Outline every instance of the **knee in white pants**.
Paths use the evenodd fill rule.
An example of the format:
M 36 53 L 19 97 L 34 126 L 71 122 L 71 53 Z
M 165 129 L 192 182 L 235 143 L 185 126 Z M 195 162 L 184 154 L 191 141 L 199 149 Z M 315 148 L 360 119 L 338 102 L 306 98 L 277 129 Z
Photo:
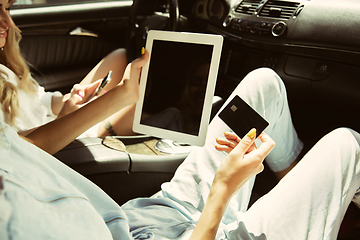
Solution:
M 360 208 L 360 185 L 359 187 L 356 191 L 356 192 L 352 201 Z M 357 141 L 360 146 L 360 134 L 357 132 L 351 129 L 348 129 L 353 135 Z
M 359 147 L 360 139 L 360 134 L 351 129 L 347 128 L 339 128 L 329 133 L 329 137 L 333 139 L 333 146 L 329 146 L 330 150 L 333 147 L 341 148 L 340 150 L 346 153 L 347 157 L 348 156 L 354 155 L 355 162 L 349 165 L 354 167 L 354 169 L 348 169 L 349 173 L 352 171 L 355 171 L 358 178 L 360 177 L 360 168 L 359 163 L 360 159 L 360 145 Z M 356 191 L 352 200 L 360 209 L 360 183 L 356 187 Z M 342 161 L 349 161 L 352 159 L 349 157 L 345 159 L 339 159 Z
M 247 87 L 251 87 L 252 89 L 256 88 L 258 90 L 257 91 L 269 93 L 282 93 L 286 92 L 284 84 L 282 80 L 277 74 L 276 72 L 269 68 L 260 68 L 250 72 L 241 82 L 241 88 L 244 88 L 244 85 L 247 85 Z

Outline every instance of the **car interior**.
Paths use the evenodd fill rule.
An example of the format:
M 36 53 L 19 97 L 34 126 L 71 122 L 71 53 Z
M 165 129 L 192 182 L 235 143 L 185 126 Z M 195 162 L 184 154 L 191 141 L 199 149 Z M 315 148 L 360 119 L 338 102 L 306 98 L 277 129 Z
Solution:
M 214 34 L 223 35 L 224 41 L 211 115 L 211 119 L 239 82 L 252 70 L 263 67 L 271 68 L 282 78 L 287 89 L 290 109 L 295 127 L 300 138 L 305 144 L 304 154 L 324 135 L 337 127 L 348 127 L 360 132 L 359 116 L 360 104 L 360 2 L 355 0 L 156 0 L 120 0 L 116 1 L 97 1 L 75 2 L 65 1 L 61 4 L 50 1 L 46 4 L 16 4 L 10 11 L 16 25 L 21 29 L 23 38 L 19 45 L 24 55 L 31 65 L 31 71 L 37 81 L 48 91 L 60 91 L 65 94 L 77 83 L 106 55 L 117 48 L 126 48 L 129 62 L 139 56 L 149 30 L 162 30 Z M 122 204 L 135 197 L 148 197 L 159 191 L 162 183 L 170 180 L 176 169 L 186 157 L 188 153 L 164 153 L 156 149 L 157 138 L 140 134 L 136 136 L 119 136 L 103 138 L 84 138 L 76 140 L 55 155 L 59 159 L 98 185 L 118 203 Z M 254 191 L 254 200 L 268 191 L 277 183 L 273 174 L 266 170 L 258 176 Z

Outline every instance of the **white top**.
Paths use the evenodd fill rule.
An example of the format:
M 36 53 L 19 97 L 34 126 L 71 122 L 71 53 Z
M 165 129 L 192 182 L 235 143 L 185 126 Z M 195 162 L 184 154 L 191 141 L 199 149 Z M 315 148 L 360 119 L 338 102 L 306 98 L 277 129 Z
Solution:
M 111 240 L 132 240 L 125 212 L 110 197 L 94 184 L 52 156 L 19 137 L 15 130 L 0 121 L 0 222 L 0 240 L 17 239 L 65 239 L 88 240 L 94 239 Z
M 35 93 L 27 92 L 23 90 L 18 88 L 20 83 L 20 79 L 16 76 L 14 72 L 5 66 L 0 63 L 0 69 L 2 77 L 3 77 L 17 88 L 19 101 L 20 110 L 18 115 L 15 120 L 15 126 L 14 128 L 18 131 L 22 131 L 30 129 L 38 126 L 48 122 L 55 119 L 57 117 L 52 113 L 51 104 L 53 92 L 45 92 L 44 88 L 38 85 L 38 91 Z M 0 121 L 4 122 L 9 123 L 9 118 L 0 110 Z M 6 74 L 2 73 L 5 72 Z

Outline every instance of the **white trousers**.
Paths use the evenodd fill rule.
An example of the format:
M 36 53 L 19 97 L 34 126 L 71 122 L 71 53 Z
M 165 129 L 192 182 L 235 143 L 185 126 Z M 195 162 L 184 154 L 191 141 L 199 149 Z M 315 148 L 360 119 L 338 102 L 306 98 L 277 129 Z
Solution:
M 221 228 L 226 230 L 228 239 L 243 239 L 244 226 L 252 236 L 263 236 L 269 239 L 297 239 L 335 239 L 343 216 L 348 206 L 360 184 L 359 172 L 360 168 L 358 158 L 359 146 L 352 131 L 347 129 L 339 129 L 324 137 L 284 179 L 268 194 L 260 199 L 247 211 L 249 201 L 255 178 L 249 180 L 231 200 L 222 220 Z M 279 76 L 271 70 L 266 68 L 253 71 L 246 76 L 226 102 L 224 107 L 236 93 L 270 123 L 265 131 L 276 142 L 276 146 L 266 159 L 267 163 L 273 171 L 280 171 L 290 166 L 300 152 L 303 146 L 298 138 L 293 126 L 288 106 L 285 87 Z M 165 195 L 173 196 L 182 201 L 189 203 L 201 212 L 206 201 L 216 169 L 227 154 L 215 150 L 216 138 L 222 137 L 224 132 L 231 130 L 216 115 L 210 125 L 206 143 L 204 147 L 195 149 L 178 169 L 170 183 L 163 184 L 162 188 Z

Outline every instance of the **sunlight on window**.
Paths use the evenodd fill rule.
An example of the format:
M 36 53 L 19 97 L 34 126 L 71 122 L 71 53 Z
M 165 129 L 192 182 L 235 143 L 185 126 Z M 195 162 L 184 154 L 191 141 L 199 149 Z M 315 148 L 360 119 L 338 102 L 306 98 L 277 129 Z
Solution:
M 76 3 L 85 3 L 100 2 L 119 1 L 119 0 L 79 0 L 17 0 L 17 1 L 14 5 L 20 6 L 25 5 L 58 5 Z

